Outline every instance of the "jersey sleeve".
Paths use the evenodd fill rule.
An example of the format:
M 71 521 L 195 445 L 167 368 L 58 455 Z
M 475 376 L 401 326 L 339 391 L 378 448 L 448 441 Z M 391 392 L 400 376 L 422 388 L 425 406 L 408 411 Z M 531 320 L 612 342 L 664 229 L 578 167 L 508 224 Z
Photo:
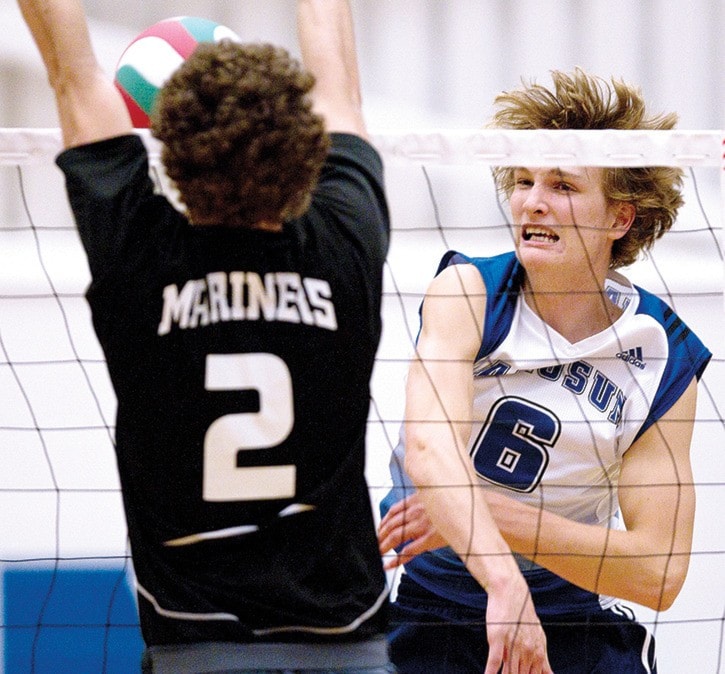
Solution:
M 638 288 L 640 299 L 638 312 L 647 314 L 659 322 L 667 336 L 667 359 L 663 374 L 646 418 L 636 437 L 640 437 L 644 432 L 663 416 L 682 395 L 693 379 L 700 379 L 712 356 L 711 352 L 670 307 L 656 296 Z
M 375 148 L 362 138 L 353 134 L 331 133 L 332 145 L 327 160 L 323 168 L 313 199 L 312 209 L 316 210 L 324 217 L 325 213 L 335 214 L 326 220 L 345 230 L 343 234 L 363 250 L 374 252 L 376 266 L 381 266 L 387 254 L 390 228 L 388 207 L 384 187 L 383 161 Z
M 127 135 L 68 149 L 59 155 L 56 162 L 65 175 L 67 193 L 82 243 L 88 257 L 91 275 L 97 281 L 127 247 L 134 233 L 129 225 L 137 220 L 137 213 L 154 197 L 154 187 L 149 175 L 148 157 L 142 141 L 137 135 Z

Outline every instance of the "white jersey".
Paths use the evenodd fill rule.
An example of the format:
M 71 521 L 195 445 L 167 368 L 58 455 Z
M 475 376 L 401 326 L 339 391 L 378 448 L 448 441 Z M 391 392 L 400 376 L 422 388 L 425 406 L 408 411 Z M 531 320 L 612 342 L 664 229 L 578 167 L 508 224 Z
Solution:
M 512 253 L 490 258 L 468 258 L 452 251 L 445 256 L 440 269 L 451 264 L 471 263 L 480 271 L 488 292 L 482 344 L 474 365 L 474 416 L 469 451 L 481 483 L 521 501 L 582 523 L 611 526 L 618 510 L 617 487 L 622 458 L 633 442 L 670 408 L 694 378 L 700 376 L 710 357 L 709 351 L 665 303 L 628 282 L 621 274 L 611 274 L 606 283 L 607 294 L 623 311 L 612 327 L 572 344 L 542 321 L 526 303 L 520 290 L 524 271 Z M 452 592 L 448 581 L 440 582 L 442 565 L 446 574 L 468 572 L 446 552 L 420 556 L 407 565 L 408 572 L 430 589 L 455 599 L 461 587 Z M 391 465 L 396 487 L 410 483 L 400 470 L 403 448 L 401 444 Z M 400 498 L 401 492 L 394 489 L 390 499 Z

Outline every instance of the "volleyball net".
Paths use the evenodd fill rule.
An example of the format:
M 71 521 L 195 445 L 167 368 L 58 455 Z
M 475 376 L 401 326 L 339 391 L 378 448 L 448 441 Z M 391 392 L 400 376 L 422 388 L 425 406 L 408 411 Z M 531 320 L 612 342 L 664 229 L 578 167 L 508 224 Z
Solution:
M 133 580 L 113 447 L 115 400 L 84 297 L 90 274 L 64 193 L 63 177 L 52 161 L 61 147 L 58 130 L 2 129 L 0 135 L 0 512 L 0 634 L 5 672 L 121 672 L 136 668 L 141 647 L 133 596 Z M 684 168 L 685 202 L 676 224 L 644 259 L 624 271 L 629 279 L 666 300 L 715 355 L 701 382 L 692 451 L 697 497 L 695 536 L 688 579 L 675 605 L 664 614 L 637 607 L 637 617 L 656 633 L 660 674 L 688 671 L 693 661 L 702 673 L 725 671 L 725 529 L 719 524 L 725 501 L 725 330 L 723 216 L 725 208 L 722 131 L 615 132 L 611 131 L 444 131 L 432 133 L 378 133 L 373 137 L 384 158 L 393 231 L 384 284 L 383 334 L 372 382 L 372 402 L 368 428 L 368 478 L 372 502 L 376 505 L 390 488 L 388 466 L 403 416 L 404 380 L 418 328 L 419 303 L 443 253 L 452 248 L 476 257 L 512 250 L 513 240 L 506 210 L 498 199 L 491 176 L 492 166 L 619 166 L 674 165 Z M 156 143 L 144 134 L 160 190 L 166 188 Z M 74 658 L 65 670 L 58 653 Z

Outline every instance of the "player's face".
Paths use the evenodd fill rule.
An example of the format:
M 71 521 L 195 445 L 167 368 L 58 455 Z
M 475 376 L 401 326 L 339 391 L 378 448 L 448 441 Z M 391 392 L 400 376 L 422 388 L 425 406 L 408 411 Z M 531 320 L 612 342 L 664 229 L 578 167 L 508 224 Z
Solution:
M 562 169 L 549 167 L 518 167 L 514 173 L 514 188 L 510 198 L 510 205 L 514 223 L 517 252 L 522 263 L 527 269 L 535 264 L 556 265 L 560 274 L 564 264 L 572 270 L 593 269 L 605 274 L 610 262 L 613 242 L 625 234 L 631 221 L 626 204 L 612 202 L 605 197 L 603 190 L 603 169 L 587 167 L 567 167 Z

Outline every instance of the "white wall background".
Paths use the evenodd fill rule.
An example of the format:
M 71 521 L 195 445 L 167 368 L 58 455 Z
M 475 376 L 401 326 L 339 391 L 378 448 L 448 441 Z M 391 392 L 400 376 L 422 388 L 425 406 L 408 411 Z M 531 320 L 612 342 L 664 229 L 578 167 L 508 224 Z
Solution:
M 548 71 L 582 66 L 589 71 L 638 83 L 656 111 L 678 110 L 682 129 L 725 129 L 725 2 L 716 0 L 353 0 L 366 111 L 371 131 L 480 127 L 490 115 L 492 99 L 498 91 L 516 86 L 522 76 L 544 80 Z M 717 408 L 702 394 L 702 412 L 710 421 L 696 434 L 696 480 L 708 485 L 700 490 L 695 558 L 682 597 L 671 611 L 659 616 L 644 612 L 641 617 L 657 626 L 661 674 L 709 674 L 725 670 L 722 617 L 725 610 L 725 536 L 722 525 L 725 434 L 716 417 L 725 403 L 725 378 L 721 362 L 710 386 Z M 159 19 L 182 14 L 205 16 L 229 25 L 245 39 L 280 42 L 296 52 L 293 0 L 86 0 L 94 42 L 109 73 L 125 45 L 138 31 Z M 55 127 L 58 123 L 39 58 L 12 0 L 4 0 L 0 12 L 0 127 Z M 670 282 L 684 291 L 722 292 L 722 264 L 706 236 L 663 241 L 662 268 Z M 405 320 L 414 321 L 417 297 L 405 299 L 405 315 L 396 301 L 390 299 L 381 354 L 391 359 L 378 367 L 374 392 L 389 421 L 400 408 L 400 384 L 409 347 Z M 413 294 L 422 290 L 446 244 L 436 232 L 420 235 L 401 232 L 390 255 L 397 282 Z M 469 227 L 481 218 L 481 202 L 474 189 L 482 177 L 471 170 L 433 169 L 432 174 L 446 223 Z M 415 215 L 429 228 L 435 225 L 420 172 L 409 178 L 406 167 L 389 170 L 393 216 L 403 229 L 418 224 Z M 722 360 L 724 323 L 722 297 L 699 298 L 679 299 L 678 309 Z M 91 509 L 74 507 L 71 500 L 64 529 L 68 546 L 124 546 L 107 522 L 75 522 L 91 515 Z M 43 206 L 47 227 L 56 227 L 52 219 L 67 217 L 58 176 L 50 167 L 31 184 L 29 197 L 34 207 Z M 86 271 L 71 234 L 48 232 L 45 240 L 56 243 L 61 264 L 73 264 L 68 285 L 75 291 L 83 291 Z M 0 229 L 23 215 L 15 190 L 9 196 L 15 177 L 12 170 L 0 174 Z M 4 320 L 5 332 L 14 324 L 18 345 L 40 346 L 44 337 L 28 309 L 21 309 L 16 318 Z M 26 275 L 35 244 L 26 238 L 17 249 L 28 251 L 28 258 L 2 255 L 0 282 L 4 288 Z M 370 434 L 378 450 L 370 470 L 373 485 L 383 483 L 389 438 L 397 425 L 391 421 Z M 18 511 L 18 519 L 10 524 L 0 516 L 1 550 L 23 548 L 10 543 L 25 522 L 47 519 L 41 503 L 36 514 Z M 701 179 L 711 224 L 721 228 L 715 169 Z M 96 475 L 86 476 L 70 464 L 66 478 L 71 485 L 82 479 L 114 481 L 108 450 Z M 450 245 L 479 253 L 482 234 L 448 232 Z M 72 418 L 79 408 L 60 391 L 48 405 L 48 413 Z M 16 463 L 2 468 L 4 474 L 24 470 L 26 455 L 16 455 Z M 685 230 L 704 226 L 699 213 L 684 222 Z M 506 240 L 485 234 L 487 248 L 507 245 Z M 83 466 L 94 448 L 80 447 L 76 459 Z M 83 304 L 73 309 L 80 325 L 88 326 Z M 646 264 L 636 272 L 649 281 L 658 277 Z M 94 371 L 101 389 L 110 396 L 102 371 Z M 97 352 L 92 337 L 84 333 L 90 354 Z M 496 214 L 495 204 L 487 203 L 488 213 Z M 118 502 L 113 496 L 111 506 L 118 515 Z M 85 531 L 80 543 L 73 532 Z
M 515 86 L 522 76 L 543 78 L 550 69 L 570 69 L 577 65 L 603 76 L 616 76 L 640 85 L 656 110 L 677 110 L 681 116 L 680 128 L 721 128 L 725 121 L 725 4 L 719 0 L 353 0 L 364 91 L 371 127 L 400 128 L 440 126 L 477 127 L 487 118 L 494 93 Z M 136 0 L 86 0 L 87 12 L 95 22 L 94 36 L 105 65 L 110 71 L 129 37 L 156 20 L 183 14 L 204 16 L 231 26 L 243 39 L 277 41 L 296 51 L 293 0 Z M 39 62 L 13 0 L 4 0 L 0 9 L 0 126 L 55 125 L 47 94 L 37 81 Z

